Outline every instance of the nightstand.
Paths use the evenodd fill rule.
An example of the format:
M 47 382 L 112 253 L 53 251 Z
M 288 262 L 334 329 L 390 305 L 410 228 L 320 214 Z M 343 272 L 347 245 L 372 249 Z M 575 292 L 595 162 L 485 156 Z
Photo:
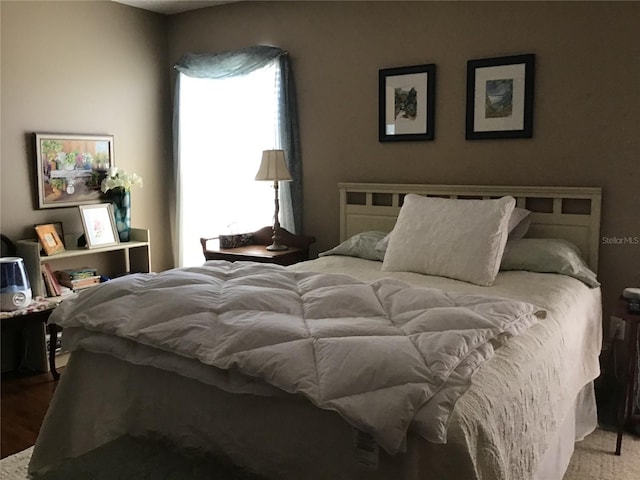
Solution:
M 616 447 L 615 454 L 620 456 L 622 440 L 625 424 L 636 424 L 640 423 L 640 418 L 633 416 L 634 396 L 634 385 L 637 377 L 638 359 L 638 352 L 640 348 L 640 340 L 638 336 L 640 320 L 640 315 L 630 313 L 627 299 L 621 298 L 618 303 L 614 314 L 626 322 L 627 338 L 626 336 L 627 350 L 627 370 L 625 378 L 625 384 L 622 398 L 619 400 L 618 411 L 618 422 Z M 640 388 L 639 384 L 636 388 Z
M 22 309 L 10 312 L 0 312 L 1 327 L 3 332 L 9 330 L 18 330 L 22 331 L 27 326 L 40 323 L 45 325 L 51 339 L 55 339 L 57 335 L 57 326 L 54 324 L 47 324 L 50 315 L 58 304 L 59 300 L 44 299 L 38 297 L 32 301 L 30 305 Z M 58 381 L 59 375 L 56 368 L 55 356 L 56 348 L 56 342 L 50 340 L 48 352 L 49 368 L 54 379 Z M 23 346 L 20 357 L 17 362 L 18 370 L 22 367 L 26 361 L 27 350 L 26 341 L 21 332 L 21 342 Z
M 272 243 L 272 227 L 265 227 L 251 234 L 251 241 L 249 245 L 233 248 L 221 248 L 217 245 L 211 245 L 213 238 L 200 238 L 205 260 L 248 261 L 277 264 L 285 266 L 294 264 L 309 259 L 309 246 L 315 242 L 315 238 L 310 236 L 295 235 L 284 229 L 280 229 L 280 242 L 290 248 L 286 250 L 276 251 L 269 251 L 266 247 Z

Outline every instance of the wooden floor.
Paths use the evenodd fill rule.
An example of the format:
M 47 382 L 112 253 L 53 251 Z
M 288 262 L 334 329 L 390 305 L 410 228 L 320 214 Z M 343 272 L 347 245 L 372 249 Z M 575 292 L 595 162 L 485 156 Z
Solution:
M 1 432 L 0 453 L 0 458 L 4 458 L 34 445 L 42 422 L 57 384 L 49 373 L 30 375 L 3 374 L 1 383 L 0 404 L 0 428 Z

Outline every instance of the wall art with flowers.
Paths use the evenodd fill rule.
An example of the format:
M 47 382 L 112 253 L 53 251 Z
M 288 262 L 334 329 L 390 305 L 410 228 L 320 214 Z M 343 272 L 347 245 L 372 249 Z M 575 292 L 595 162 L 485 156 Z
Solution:
M 103 202 L 101 187 L 103 179 L 107 176 L 109 169 L 115 167 L 114 154 L 114 140 L 112 135 L 85 135 L 45 133 L 35 133 L 35 149 L 37 165 L 37 188 L 38 208 L 50 208 L 69 207 Z

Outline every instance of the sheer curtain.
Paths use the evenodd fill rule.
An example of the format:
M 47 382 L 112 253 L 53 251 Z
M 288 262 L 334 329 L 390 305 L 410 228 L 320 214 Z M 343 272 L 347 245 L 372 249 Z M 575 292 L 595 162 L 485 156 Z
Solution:
M 176 210 L 173 223 L 174 253 L 176 266 L 200 265 L 203 261 L 199 238 L 225 233 L 238 233 L 256 230 L 273 222 L 273 188 L 271 183 L 254 181 L 260 162 L 262 150 L 276 148 L 285 150 L 293 181 L 280 184 L 281 226 L 298 234 L 301 229 L 301 174 L 295 96 L 286 53 L 278 48 L 261 46 L 219 54 L 187 54 L 178 62 L 174 114 L 174 171 L 176 182 Z

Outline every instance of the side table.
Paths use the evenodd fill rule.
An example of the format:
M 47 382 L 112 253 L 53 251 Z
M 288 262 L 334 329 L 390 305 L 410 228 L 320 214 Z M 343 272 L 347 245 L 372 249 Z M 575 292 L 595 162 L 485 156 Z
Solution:
M 47 324 L 50 315 L 55 307 L 59 304 L 59 300 L 44 299 L 38 297 L 32 301 L 28 307 L 10 312 L 0 312 L 0 323 L 2 331 L 15 330 L 23 330 L 26 326 L 43 323 L 48 330 L 51 339 L 56 339 L 58 330 L 55 324 Z M 51 373 L 55 380 L 59 380 L 59 374 L 56 369 L 55 358 L 56 341 L 49 341 L 48 360 Z
M 272 227 L 266 227 L 251 234 L 251 244 L 233 248 L 222 248 L 209 246 L 208 243 L 211 238 L 200 238 L 205 260 L 250 261 L 265 263 L 272 263 L 285 266 L 308 260 L 309 256 L 309 246 L 316 241 L 314 237 L 293 234 L 284 229 L 280 229 L 281 243 L 288 246 L 287 250 L 273 251 L 267 250 L 267 246 L 272 243 Z
M 300 248 L 290 247 L 286 250 L 280 251 L 267 251 L 265 245 L 249 245 L 247 246 L 226 249 L 208 250 L 206 254 L 206 260 L 224 260 L 233 262 L 238 261 L 251 261 L 263 263 L 272 263 L 285 266 L 294 264 L 308 259 L 308 257 Z
M 615 314 L 626 322 L 627 327 L 627 369 L 622 398 L 619 400 L 618 411 L 617 437 L 615 455 L 620 455 L 623 435 L 625 424 L 633 419 L 634 393 L 634 386 L 637 378 L 638 358 L 638 352 L 640 348 L 640 339 L 638 335 L 639 331 L 640 315 L 630 313 L 628 309 L 628 301 L 622 297 L 618 303 Z M 640 384 L 636 387 L 640 389 Z

